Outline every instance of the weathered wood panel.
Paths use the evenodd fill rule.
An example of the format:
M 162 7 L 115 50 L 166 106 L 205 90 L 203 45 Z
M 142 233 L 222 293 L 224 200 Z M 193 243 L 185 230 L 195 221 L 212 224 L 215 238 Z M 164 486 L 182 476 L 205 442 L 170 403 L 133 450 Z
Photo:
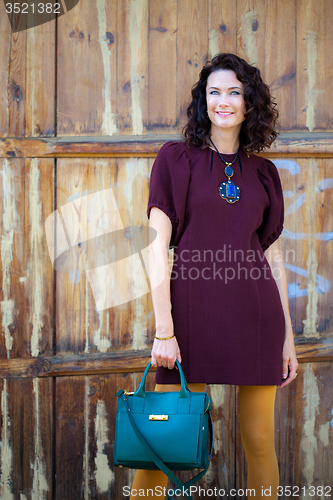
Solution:
M 237 55 L 243 58 L 251 64 L 258 66 L 264 77 L 265 73 L 265 25 L 267 21 L 265 9 L 266 5 L 265 0 L 237 0 Z
M 236 30 L 236 10 L 233 4 L 225 0 L 209 0 L 208 5 L 208 24 L 209 34 L 208 38 L 209 46 L 208 58 L 211 59 L 218 53 L 226 52 L 237 53 L 235 36 Z
M 289 386 L 278 391 L 276 405 L 276 446 L 279 459 L 281 479 L 279 484 L 305 488 L 304 492 L 299 489 L 299 495 L 305 498 L 320 498 L 319 490 L 310 490 L 311 486 L 316 488 L 328 486 L 332 488 L 328 495 L 332 494 L 333 480 L 333 475 L 331 466 L 333 445 L 332 438 L 332 363 L 306 363 L 299 366 L 297 379 Z
M 11 48 L 12 34 L 10 25 L 7 16 L 4 12 L 4 5 L 0 5 L 0 31 L 2 39 L 2 44 L 0 52 L 0 66 L 2 70 L 0 74 L 0 136 L 5 137 L 9 135 L 9 65 Z
M 295 207 L 297 211 L 297 230 L 296 237 L 298 241 L 297 250 L 297 258 L 298 296 L 296 311 L 296 332 L 301 333 L 306 337 L 320 337 L 319 325 L 324 328 L 324 318 L 319 318 L 318 304 L 323 300 L 325 292 L 329 292 L 329 282 L 324 275 L 325 271 L 319 262 L 319 250 L 322 244 L 321 238 L 324 234 L 324 227 L 325 209 L 323 204 L 325 191 L 318 189 L 325 181 L 325 159 L 297 159 L 301 169 L 297 175 L 297 190 L 299 197 Z
M 117 82 L 118 94 L 118 126 L 120 133 L 124 134 L 141 135 L 147 133 L 148 113 L 148 10 L 149 4 L 148 0 L 123 0 L 120 4 L 118 1 L 118 29 L 122 34 L 118 41 L 118 51 L 121 56 L 118 60 Z
M 324 0 L 320 1 L 312 0 L 301 0 L 297 2 L 297 128 L 301 130 L 308 129 L 311 133 L 315 130 L 324 130 L 327 126 L 326 68 L 327 60 L 325 51 L 326 13 L 326 4 L 331 3 Z
M 0 339 L 1 357 L 9 358 L 52 353 L 53 349 L 52 333 L 53 323 L 53 271 L 46 245 L 44 223 L 47 216 L 53 209 L 53 188 L 54 162 L 50 159 L 38 160 L 6 159 L 1 161 L 1 216 L 2 226 L 0 279 L 2 283 L 1 298 L 1 321 L 3 334 Z
M 156 134 L 171 133 L 169 132 L 176 129 L 177 111 L 177 89 L 175 84 L 177 71 L 177 0 L 170 0 L 167 2 L 162 2 L 158 1 L 149 3 L 149 52 L 148 56 L 149 60 L 149 100 L 148 104 L 149 108 L 149 130 Z M 164 64 L 161 68 L 161 60 Z
M 20 31 L 11 35 L 10 56 L 8 67 L 8 81 L 7 85 L 9 114 L 9 131 L 8 135 L 13 136 L 25 136 L 25 127 L 26 85 L 26 47 L 27 31 Z M 19 21 L 24 23 L 24 17 L 22 16 Z
M 279 128 L 284 131 L 296 129 L 296 41 L 295 37 L 296 25 L 296 11 L 295 4 L 290 1 L 277 0 L 273 2 L 265 2 L 266 6 L 265 19 L 266 23 L 265 32 L 265 56 L 264 79 L 268 84 L 273 95 L 276 99 L 279 116 Z
M 151 309 L 151 298 L 147 295 L 149 289 L 144 270 L 133 277 L 126 268 L 127 280 L 121 274 L 121 280 L 110 289 L 104 277 L 114 268 L 111 260 L 103 263 L 103 275 L 92 264 L 87 272 L 81 261 L 74 263 L 72 270 L 57 274 L 57 352 L 104 352 L 126 347 L 130 349 L 141 349 L 147 347 L 145 336 Z M 148 195 L 148 159 L 99 160 L 59 160 L 57 174 L 57 204 L 62 214 L 71 246 L 82 244 L 89 239 L 128 227 L 146 224 L 146 202 Z M 127 302 L 112 302 L 112 295 L 116 301 L 119 293 L 128 298 Z M 136 289 L 147 291 L 141 295 L 136 293 Z M 107 252 L 107 248 L 98 248 L 98 252 Z M 67 176 L 69 164 L 71 175 Z
M 2 444 L 0 453 L 1 457 L 0 496 L 5 500 L 10 500 L 16 498 L 22 498 L 23 492 L 30 494 L 32 498 L 51 500 L 52 496 L 53 470 L 53 405 L 52 400 L 53 384 L 52 379 L 42 380 L 36 378 L 32 380 L 17 380 L 13 381 L 3 380 L 1 390 L 1 418 L 2 422 L 1 439 Z
M 58 134 L 67 135 L 80 135 L 84 134 L 97 135 L 113 135 L 117 130 L 116 118 L 116 61 L 115 42 L 116 38 L 115 27 L 115 2 L 96 1 L 91 3 L 83 0 L 67 14 L 58 20 L 58 63 L 57 102 L 58 106 L 57 129 Z
M 208 60 L 208 42 L 207 38 L 208 26 L 208 7 L 207 2 L 202 2 L 199 0 L 189 0 L 186 2 L 178 2 L 178 26 L 177 49 L 177 61 L 178 65 L 177 78 L 177 96 L 178 124 L 179 130 L 186 124 L 186 112 L 191 98 L 190 91 L 191 87 L 198 79 L 199 73 L 203 65 Z
M 55 36 L 55 20 L 26 31 L 27 41 L 26 68 L 26 114 L 25 135 L 29 137 L 48 136 L 53 136 L 55 132 L 55 97 L 54 93 L 55 83 L 55 65 L 56 67 L 55 52 L 56 39 Z
M 298 289 L 296 268 L 297 266 L 297 232 L 296 228 L 297 216 L 297 211 L 295 208 L 295 204 L 298 197 L 296 180 L 297 174 L 300 169 L 296 158 L 280 159 L 270 158 L 278 168 L 283 188 L 284 202 L 285 217 L 283 234 L 280 239 L 280 249 L 282 252 L 282 257 L 285 265 L 287 277 L 289 302 L 290 313 L 293 321 L 294 332 L 295 330 L 295 324 L 297 295 Z

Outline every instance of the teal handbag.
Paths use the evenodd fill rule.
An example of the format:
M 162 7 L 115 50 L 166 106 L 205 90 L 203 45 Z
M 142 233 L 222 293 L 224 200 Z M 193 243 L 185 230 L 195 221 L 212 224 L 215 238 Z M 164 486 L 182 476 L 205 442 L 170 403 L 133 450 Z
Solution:
M 116 395 L 118 399 L 114 451 L 114 465 L 136 469 L 161 469 L 188 498 L 192 498 L 187 489 L 204 476 L 207 470 L 210 462 L 213 446 L 213 426 L 210 412 L 211 406 L 211 400 L 208 394 L 204 392 L 192 392 L 188 389 L 186 380 L 180 363 L 176 360 L 181 382 L 181 388 L 179 392 L 167 392 L 145 391 L 145 382 L 151 363 L 145 369 L 140 385 L 136 391 L 130 393 L 123 390 L 118 391 Z M 204 469 L 189 481 L 183 483 L 171 470 L 192 470 L 195 469 Z M 209 433 L 211 443 L 209 452 Z

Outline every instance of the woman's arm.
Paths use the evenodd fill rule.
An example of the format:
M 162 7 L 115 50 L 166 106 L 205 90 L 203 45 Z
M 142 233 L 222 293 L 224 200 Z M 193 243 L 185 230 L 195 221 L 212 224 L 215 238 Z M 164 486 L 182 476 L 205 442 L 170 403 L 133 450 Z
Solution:
M 149 274 L 154 312 L 156 325 L 156 336 L 160 338 L 173 336 L 174 332 L 173 321 L 171 313 L 170 288 L 169 251 L 169 247 L 172 231 L 172 226 L 169 217 L 161 210 L 154 206 L 150 211 L 149 227 L 154 228 L 157 232 L 157 236 L 149 248 Z M 151 364 L 154 366 L 163 366 L 170 369 L 174 368 L 174 363 L 177 358 L 180 363 L 181 361 L 180 351 L 176 337 L 166 340 L 160 340 L 154 339 L 151 355 Z
M 279 291 L 285 318 L 286 331 L 285 336 L 285 340 L 283 350 L 283 370 L 282 377 L 284 380 L 279 387 L 283 387 L 294 380 L 296 371 L 298 366 L 295 347 L 292 327 L 289 309 L 287 283 L 285 268 L 283 263 L 282 256 L 279 246 L 278 239 L 265 251 L 265 255 L 270 266 Z

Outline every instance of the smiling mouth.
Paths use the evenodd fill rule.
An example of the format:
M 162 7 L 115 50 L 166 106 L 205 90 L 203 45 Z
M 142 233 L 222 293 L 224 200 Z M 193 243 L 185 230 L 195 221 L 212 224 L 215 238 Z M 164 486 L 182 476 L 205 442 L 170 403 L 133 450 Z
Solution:
M 219 112 L 218 110 L 217 114 L 221 116 L 228 116 L 234 113 L 230 112 Z

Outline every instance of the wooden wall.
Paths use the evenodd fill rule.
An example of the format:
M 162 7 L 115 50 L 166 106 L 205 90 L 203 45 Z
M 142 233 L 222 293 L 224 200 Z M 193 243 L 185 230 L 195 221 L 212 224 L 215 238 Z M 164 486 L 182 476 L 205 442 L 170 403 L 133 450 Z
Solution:
M 112 467 L 116 390 L 136 387 L 148 360 L 154 332 L 154 319 L 150 293 L 124 304 L 97 311 L 89 274 L 80 268 L 71 272 L 54 271 L 47 242 L 47 219 L 56 209 L 60 215 L 69 205 L 77 207 L 68 228 L 83 236 L 87 222 L 86 197 L 112 188 L 121 227 L 147 225 L 146 210 L 149 174 L 158 149 L 166 140 L 178 137 L 184 123 L 190 90 L 204 62 L 220 51 L 233 52 L 258 66 L 277 99 L 280 113 L 280 135 L 271 150 L 265 153 L 279 168 L 284 189 L 286 213 L 285 228 L 282 238 L 288 275 L 289 296 L 300 364 L 296 381 L 278 392 L 276 410 L 276 443 L 283 486 L 299 487 L 299 498 L 320 498 L 320 490 L 309 490 L 309 486 L 333 487 L 333 388 L 333 274 L 332 269 L 333 245 L 333 133 L 332 81 L 333 3 L 327 0 L 81 0 L 76 7 L 55 21 L 13 34 L 3 6 L 0 2 L 0 184 L 1 188 L 0 345 L 1 400 L 0 499 L 20 500 L 121 499 L 123 486 L 131 483 L 134 471 Z M 213 399 L 215 440 L 213 461 L 201 485 L 207 488 L 243 488 L 246 469 L 240 443 L 236 387 L 211 385 L 208 389 Z M 104 212 L 99 219 L 100 234 L 109 231 Z M 149 387 L 153 388 L 154 374 L 149 373 Z

